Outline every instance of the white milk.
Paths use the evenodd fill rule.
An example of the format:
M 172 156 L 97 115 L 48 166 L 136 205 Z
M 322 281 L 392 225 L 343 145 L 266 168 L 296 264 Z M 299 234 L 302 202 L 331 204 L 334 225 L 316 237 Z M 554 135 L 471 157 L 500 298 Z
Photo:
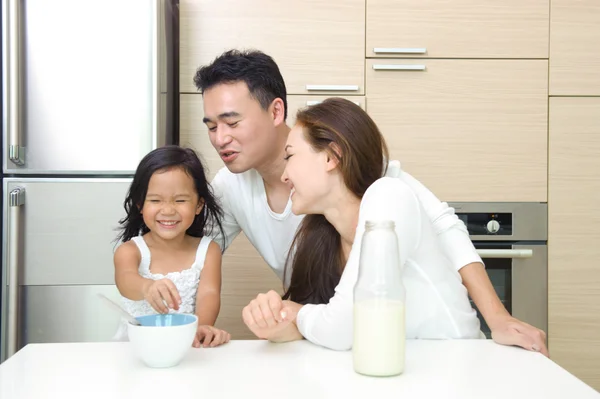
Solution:
M 354 331 L 353 356 L 354 370 L 361 374 L 376 376 L 388 376 L 400 374 L 404 371 L 405 351 L 405 311 L 403 302 L 383 299 L 372 299 L 358 302 L 354 304 Z

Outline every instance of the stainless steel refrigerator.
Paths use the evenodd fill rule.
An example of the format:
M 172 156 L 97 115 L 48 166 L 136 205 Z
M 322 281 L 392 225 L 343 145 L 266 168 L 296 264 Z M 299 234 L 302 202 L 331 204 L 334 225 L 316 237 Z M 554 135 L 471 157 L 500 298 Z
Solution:
M 152 149 L 178 140 L 178 2 L 173 0 L 2 0 L 2 113 L 3 117 L 2 164 L 2 278 L 0 348 L 0 362 L 28 343 L 104 341 L 112 339 L 119 318 L 94 295 L 99 292 L 118 299 L 114 279 L 113 256 L 119 218 L 124 216 L 123 202 L 134 171 L 142 157 Z

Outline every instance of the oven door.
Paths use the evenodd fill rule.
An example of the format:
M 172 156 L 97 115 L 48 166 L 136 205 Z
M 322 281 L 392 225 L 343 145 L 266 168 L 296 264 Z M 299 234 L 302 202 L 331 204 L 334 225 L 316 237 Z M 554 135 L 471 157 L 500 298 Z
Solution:
M 518 319 L 541 329 L 547 333 L 547 311 L 548 307 L 547 284 L 547 247 L 545 242 L 536 243 L 532 242 L 499 243 L 486 241 L 488 242 L 474 242 L 475 247 L 483 260 L 489 277 L 496 292 L 509 313 Z M 472 306 L 476 310 L 481 323 L 481 328 L 486 337 L 491 338 L 490 330 L 474 303 L 471 300 Z

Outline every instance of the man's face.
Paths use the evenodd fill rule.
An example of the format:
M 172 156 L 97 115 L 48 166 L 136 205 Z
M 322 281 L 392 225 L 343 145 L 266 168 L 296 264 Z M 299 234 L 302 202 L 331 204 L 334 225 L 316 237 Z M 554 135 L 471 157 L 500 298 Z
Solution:
M 203 95 L 204 109 L 204 121 L 208 128 L 210 141 L 229 170 L 234 173 L 241 173 L 264 164 L 276 154 L 280 154 L 281 149 L 276 148 L 278 141 L 276 127 L 281 121 L 274 109 L 273 102 L 266 112 L 257 100 L 251 96 L 245 82 L 236 82 L 228 84 L 219 84 L 205 91 Z

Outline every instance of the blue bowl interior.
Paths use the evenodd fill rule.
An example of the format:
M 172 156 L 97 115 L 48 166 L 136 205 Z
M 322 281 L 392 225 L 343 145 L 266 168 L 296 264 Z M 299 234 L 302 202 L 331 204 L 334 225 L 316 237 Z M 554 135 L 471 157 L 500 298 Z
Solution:
M 142 326 L 157 327 L 163 327 L 180 326 L 189 324 L 193 323 L 196 319 L 193 315 L 179 314 L 158 314 L 156 315 L 149 315 L 137 317 L 136 318 L 141 324 Z

